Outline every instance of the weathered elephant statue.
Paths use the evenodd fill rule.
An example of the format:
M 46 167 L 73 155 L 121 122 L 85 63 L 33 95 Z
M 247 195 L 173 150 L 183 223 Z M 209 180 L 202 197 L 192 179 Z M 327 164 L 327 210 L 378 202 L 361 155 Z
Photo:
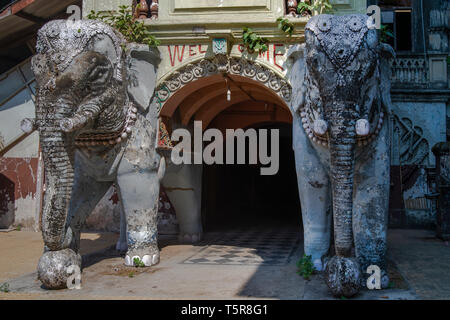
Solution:
M 389 280 L 386 273 L 386 238 L 390 181 L 390 142 L 387 116 L 390 112 L 390 76 L 389 59 L 395 54 L 390 46 L 379 43 L 376 29 L 368 29 L 366 15 L 353 15 L 343 16 L 319 15 L 311 18 L 305 29 L 305 44 L 291 48 L 289 55 L 293 62 L 290 79 L 293 86 L 292 110 L 294 114 L 293 127 L 293 139 L 304 228 L 305 254 L 311 255 L 316 268 L 321 270 L 326 266 L 327 283 L 334 295 L 352 296 L 357 293 L 368 265 L 380 266 L 382 276 L 381 283 L 387 287 Z M 332 224 L 334 228 L 334 246 L 336 256 L 326 263 L 326 256 L 329 251 Z
M 159 263 L 159 251 L 157 241 L 157 216 L 160 182 L 165 170 L 164 158 L 156 151 L 158 119 L 157 113 L 149 108 L 154 91 L 159 54 L 156 49 L 151 49 L 147 46 L 127 43 L 122 36 L 100 21 L 83 20 L 75 22 L 56 20 L 46 24 L 38 31 L 37 52 L 32 61 L 32 67 L 37 83 L 36 118 L 33 125 L 39 130 L 45 168 L 46 186 L 42 224 L 42 232 L 46 250 L 38 262 L 38 277 L 46 288 L 65 288 L 68 275 L 67 268 L 72 265 L 81 266 L 81 258 L 78 253 L 80 242 L 80 230 L 85 220 L 112 184 L 116 184 L 126 218 L 128 247 L 124 264 L 132 266 L 136 257 L 147 266 Z

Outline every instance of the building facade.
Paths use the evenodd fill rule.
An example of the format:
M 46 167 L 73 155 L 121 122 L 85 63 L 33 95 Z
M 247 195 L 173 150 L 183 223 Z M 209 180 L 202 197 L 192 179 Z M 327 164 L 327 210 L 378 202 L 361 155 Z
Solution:
M 203 129 L 267 128 L 280 130 L 280 169 L 278 174 L 270 177 L 259 177 L 259 165 L 169 165 L 162 183 L 165 191 L 161 196 L 160 208 L 166 209 L 162 222 L 171 233 L 179 223 L 180 237 L 187 241 L 196 241 L 204 231 L 218 228 L 255 225 L 264 220 L 269 224 L 279 220 L 288 225 L 302 223 L 292 148 L 292 117 L 288 106 L 291 96 L 289 47 L 304 42 L 304 28 L 310 16 L 296 13 L 297 1 L 275 0 L 197 0 L 183 1 L 179 0 L 143 1 L 117 0 L 103 1 L 86 0 L 64 3 L 51 14 L 44 14 L 26 6 L 14 13 L 14 3 L 3 8 L 0 29 L 19 23 L 16 19 L 50 18 L 72 4 L 80 5 L 84 19 L 92 11 L 116 10 L 120 5 L 139 6 L 137 14 L 160 42 L 159 48 L 161 60 L 158 70 L 157 88 L 154 97 L 161 117 L 169 132 L 181 127 L 194 132 L 194 121 L 202 121 Z M 332 0 L 334 14 L 365 13 L 371 4 L 381 8 L 381 23 L 392 31 L 393 36 L 386 39 L 398 54 L 391 62 L 393 112 L 390 116 L 392 148 L 390 223 L 391 227 L 435 227 L 438 198 L 432 196 L 436 172 L 433 146 L 449 139 L 450 100 L 449 63 L 449 1 L 400 0 L 396 1 Z M 20 130 L 20 120 L 34 115 L 34 83 L 29 64 L 33 49 L 24 54 L 23 43 L 15 46 L 10 39 L 2 39 L 10 42 L 10 55 L 23 56 L 23 62 L 13 65 L 0 78 L 0 229 L 20 225 L 39 230 L 39 220 L 45 188 L 38 137 L 36 132 L 24 135 Z M 86 228 L 98 230 L 118 230 L 120 218 L 118 200 L 111 189 L 88 220 Z M 249 53 L 243 45 L 243 27 L 249 27 L 258 35 L 268 39 L 268 50 L 263 53 Z M 287 18 L 295 27 L 291 37 L 278 28 L 278 17 Z M 32 31 L 26 42 L 32 48 Z M 228 76 L 221 75 L 224 69 Z

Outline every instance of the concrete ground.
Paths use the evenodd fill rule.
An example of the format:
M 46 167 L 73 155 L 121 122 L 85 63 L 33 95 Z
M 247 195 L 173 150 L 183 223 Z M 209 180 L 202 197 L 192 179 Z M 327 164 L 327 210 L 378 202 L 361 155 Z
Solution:
M 296 273 L 296 262 L 302 254 L 302 244 L 298 243 L 283 255 L 274 256 L 266 251 L 272 247 L 264 243 L 264 249 L 255 249 L 253 242 L 227 243 L 229 238 L 219 233 L 207 234 L 204 241 L 198 245 L 180 245 L 174 237 L 160 237 L 161 263 L 151 268 L 131 268 L 123 266 L 123 259 L 113 248 L 118 235 L 106 233 L 83 233 L 81 246 L 83 258 L 82 290 L 72 290 L 48 291 L 41 288 L 36 276 L 35 269 L 43 247 L 40 233 L 21 231 L 0 233 L 0 284 L 8 283 L 9 292 L 0 292 L 0 299 L 220 299 L 332 299 L 324 282 L 322 274 L 313 275 L 308 282 Z M 389 230 L 389 251 L 391 283 L 392 289 L 375 291 L 363 290 L 355 299 L 378 299 L 387 300 L 410 299 L 450 299 L 450 274 L 447 269 L 450 264 L 450 248 L 447 243 L 434 239 L 434 232 L 419 230 Z M 262 242 L 265 235 L 260 235 Z M 224 258 L 217 260 L 217 255 Z M 244 259 L 235 257 L 249 257 Z

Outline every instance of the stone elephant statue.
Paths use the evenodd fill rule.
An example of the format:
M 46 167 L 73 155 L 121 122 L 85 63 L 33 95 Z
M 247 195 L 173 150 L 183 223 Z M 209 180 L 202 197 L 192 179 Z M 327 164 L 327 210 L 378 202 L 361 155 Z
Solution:
M 165 171 L 165 160 L 157 151 L 158 117 L 156 111 L 149 108 L 153 95 L 156 79 L 156 70 L 160 60 L 158 51 L 147 46 L 127 43 L 120 34 L 102 22 L 89 20 L 76 21 L 56 20 L 45 24 L 38 32 L 37 53 L 32 60 L 32 70 L 37 78 L 36 120 L 24 120 L 23 127 L 35 127 L 39 132 L 45 169 L 46 185 L 42 223 L 42 231 L 45 249 L 38 265 L 38 277 L 45 287 L 52 289 L 65 288 L 68 276 L 67 267 L 73 265 L 81 267 L 81 258 L 78 253 L 80 242 L 80 230 L 86 218 L 113 183 L 115 183 L 126 218 L 127 248 L 124 264 L 132 266 L 136 257 L 147 266 L 159 263 L 159 251 L 157 241 L 157 214 L 160 183 Z
M 389 45 L 379 43 L 377 30 L 368 28 L 366 15 L 351 15 L 343 16 L 319 15 L 311 18 L 305 28 L 305 43 L 291 48 L 288 55 L 293 63 L 290 78 L 293 88 L 292 110 L 293 114 L 293 139 L 304 228 L 304 247 L 306 255 L 311 255 L 316 269 L 323 270 L 326 266 L 327 284 L 335 295 L 351 296 L 357 293 L 368 265 L 378 265 L 381 270 L 383 286 L 387 286 L 389 281 L 386 272 L 386 238 L 390 181 L 390 142 L 387 116 L 391 111 L 390 90 L 390 74 L 389 59 L 394 56 L 393 50 Z M 334 230 L 334 244 L 336 256 L 329 260 L 325 257 L 329 252 L 332 225 Z

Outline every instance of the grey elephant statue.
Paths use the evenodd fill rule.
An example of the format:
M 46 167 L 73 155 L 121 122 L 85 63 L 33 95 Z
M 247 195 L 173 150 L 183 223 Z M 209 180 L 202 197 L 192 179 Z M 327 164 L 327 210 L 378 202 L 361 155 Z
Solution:
M 368 27 L 368 15 L 351 15 L 343 16 L 319 15 L 311 18 L 305 28 L 305 43 L 291 48 L 288 54 L 293 63 L 290 78 L 294 94 L 291 107 L 294 114 L 293 125 L 293 139 L 304 228 L 304 253 L 311 256 L 317 270 L 325 270 L 327 283 L 334 295 L 348 297 L 358 293 L 368 266 L 375 265 L 381 269 L 381 286 L 386 287 L 389 281 L 386 271 L 386 240 L 390 179 L 390 145 L 388 116 L 391 109 L 389 59 L 395 55 L 390 46 L 379 43 L 377 30 Z M 332 225 L 334 230 L 334 247 L 336 256 L 328 260 L 326 256 L 329 252 Z
M 157 216 L 160 182 L 165 170 L 165 160 L 157 151 L 158 114 L 149 107 L 154 91 L 159 55 L 158 51 L 147 46 L 127 43 L 121 35 L 102 22 L 89 20 L 75 21 L 55 20 L 44 25 L 38 32 L 37 53 L 32 60 L 32 69 L 36 77 L 37 85 L 36 116 L 34 123 L 25 121 L 23 126 L 34 127 L 39 131 L 45 169 L 46 185 L 42 223 L 42 231 L 45 248 L 38 265 L 38 277 L 46 288 L 55 289 L 66 287 L 70 271 L 69 266 L 81 267 L 81 258 L 78 253 L 80 244 L 80 230 L 85 220 L 112 184 L 116 185 L 126 219 L 127 250 L 125 264 L 130 266 L 137 262 L 150 266 L 159 263 L 159 252 L 157 240 Z

